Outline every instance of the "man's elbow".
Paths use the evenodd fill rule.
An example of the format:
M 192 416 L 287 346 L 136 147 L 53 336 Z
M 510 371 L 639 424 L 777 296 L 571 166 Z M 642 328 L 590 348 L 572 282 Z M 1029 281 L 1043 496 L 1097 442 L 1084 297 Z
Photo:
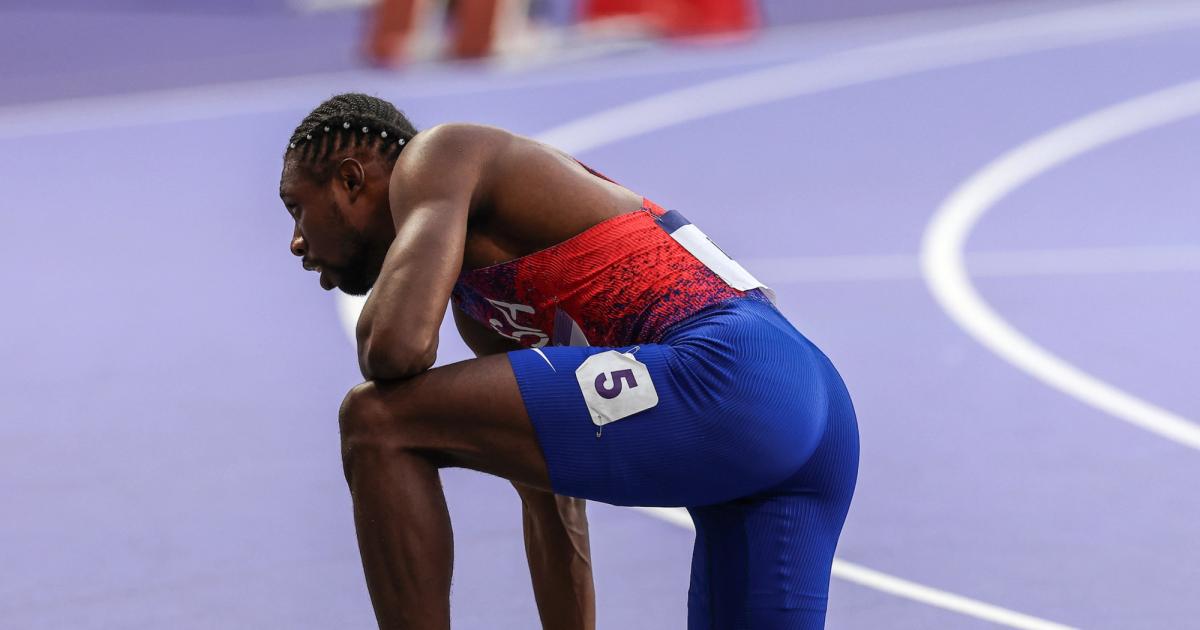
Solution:
M 368 343 L 363 350 L 363 366 L 364 377 L 370 380 L 393 380 L 410 378 L 430 369 L 436 360 L 437 341 L 432 344 L 419 345 L 409 343 L 397 344 Z

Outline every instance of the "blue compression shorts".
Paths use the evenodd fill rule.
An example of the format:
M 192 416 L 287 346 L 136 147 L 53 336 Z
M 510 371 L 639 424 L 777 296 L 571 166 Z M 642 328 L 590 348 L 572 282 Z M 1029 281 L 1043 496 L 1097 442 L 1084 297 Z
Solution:
M 828 359 L 767 302 L 744 297 L 715 304 L 674 325 L 660 343 L 618 348 L 559 346 L 508 353 L 526 408 L 535 428 L 555 493 L 622 505 L 688 507 L 697 529 L 689 597 L 689 630 L 791 630 L 823 627 L 832 559 L 853 492 L 858 466 L 858 434 L 854 412 L 843 382 Z

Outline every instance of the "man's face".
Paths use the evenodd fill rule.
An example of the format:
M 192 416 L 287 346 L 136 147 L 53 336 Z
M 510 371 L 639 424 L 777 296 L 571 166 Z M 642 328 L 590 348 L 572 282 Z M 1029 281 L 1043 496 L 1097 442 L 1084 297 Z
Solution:
M 355 221 L 354 194 L 346 190 L 345 184 L 335 172 L 328 182 L 323 183 L 313 180 L 304 169 L 289 161 L 285 163 L 280 184 L 280 196 L 295 225 L 290 247 L 293 254 L 302 258 L 302 264 L 307 269 L 320 272 L 320 285 L 327 290 L 337 287 L 347 294 L 364 295 L 373 285 L 379 273 L 379 261 L 373 261 L 371 242 L 365 230 L 366 220 Z

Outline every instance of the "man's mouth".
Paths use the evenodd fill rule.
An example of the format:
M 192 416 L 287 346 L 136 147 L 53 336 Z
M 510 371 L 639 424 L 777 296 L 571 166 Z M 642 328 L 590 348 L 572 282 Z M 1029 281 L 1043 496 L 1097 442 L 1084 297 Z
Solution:
M 322 288 L 328 291 L 335 287 L 337 283 L 333 276 L 334 275 L 321 265 L 309 260 L 302 260 L 302 266 L 305 270 L 317 272 L 319 275 L 319 282 Z

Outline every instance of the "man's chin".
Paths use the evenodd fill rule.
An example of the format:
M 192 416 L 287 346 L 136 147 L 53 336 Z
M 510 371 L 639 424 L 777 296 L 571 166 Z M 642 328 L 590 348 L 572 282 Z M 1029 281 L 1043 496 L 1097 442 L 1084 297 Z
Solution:
M 335 287 L 346 294 L 354 296 L 362 296 L 367 294 L 373 286 L 374 282 L 374 277 L 368 281 L 358 280 L 347 278 L 341 278 Z

